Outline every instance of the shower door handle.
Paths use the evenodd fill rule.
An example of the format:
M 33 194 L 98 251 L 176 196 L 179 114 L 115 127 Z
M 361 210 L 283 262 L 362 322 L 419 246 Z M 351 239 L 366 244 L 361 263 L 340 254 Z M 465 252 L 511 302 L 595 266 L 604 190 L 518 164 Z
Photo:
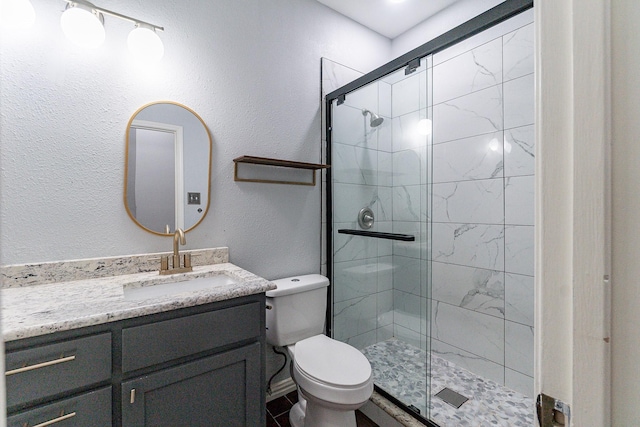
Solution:
M 361 236 L 372 237 L 391 240 L 406 241 L 415 241 L 415 236 L 412 235 L 393 233 L 377 232 L 361 230 L 339 229 L 338 232 L 340 234 L 345 234 Z

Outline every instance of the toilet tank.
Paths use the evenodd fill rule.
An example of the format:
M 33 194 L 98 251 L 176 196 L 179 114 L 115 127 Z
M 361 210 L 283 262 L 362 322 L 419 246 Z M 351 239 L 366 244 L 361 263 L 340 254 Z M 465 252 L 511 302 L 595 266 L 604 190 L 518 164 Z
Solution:
M 326 277 L 316 274 L 297 276 L 271 281 L 277 285 L 277 289 L 266 292 L 266 324 L 267 328 L 266 337 L 268 343 L 275 346 L 286 346 L 316 335 L 323 333 L 326 316 L 327 292 L 329 281 Z

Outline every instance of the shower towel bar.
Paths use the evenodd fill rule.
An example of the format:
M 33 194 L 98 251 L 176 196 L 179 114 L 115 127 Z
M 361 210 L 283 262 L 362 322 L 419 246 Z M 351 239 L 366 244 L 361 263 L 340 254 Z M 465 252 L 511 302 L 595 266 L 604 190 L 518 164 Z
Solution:
M 338 233 L 342 234 L 346 234 L 362 236 L 373 237 L 384 239 L 404 241 L 415 241 L 415 236 L 411 235 L 392 233 L 378 232 L 357 230 L 345 229 L 339 229 Z

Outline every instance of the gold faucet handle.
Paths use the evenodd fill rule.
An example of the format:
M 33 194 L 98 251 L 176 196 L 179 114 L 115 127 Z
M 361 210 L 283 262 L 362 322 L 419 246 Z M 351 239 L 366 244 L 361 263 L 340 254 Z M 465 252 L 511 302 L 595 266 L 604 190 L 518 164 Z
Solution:
M 165 270 L 165 271 L 169 269 L 169 261 L 168 256 L 161 256 L 160 260 L 161 262 L 160 270 L 162 271 Z
M 173 257 L 172 255 L 172 260 L 173 264 L 172 265 L 172 269 L 177 269 L 181 267 L 181 260 L 180 262 L 181 257 L 178 255 L 174 255 Z

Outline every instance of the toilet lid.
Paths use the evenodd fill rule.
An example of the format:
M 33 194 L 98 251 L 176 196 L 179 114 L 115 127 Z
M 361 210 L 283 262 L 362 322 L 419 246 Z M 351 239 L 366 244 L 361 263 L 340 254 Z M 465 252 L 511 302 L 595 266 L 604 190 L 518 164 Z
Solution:
M 369 381 L 371 374 L 371 367 L 369 361 L 360 351 L 349 345 L 335 340 L 323 335 L 318 335 L 303 340 L 295 344 L 295 362 L 298 368 L 311 377 L 316 379 L 320 382 L 339 387 L 357 386 Z

